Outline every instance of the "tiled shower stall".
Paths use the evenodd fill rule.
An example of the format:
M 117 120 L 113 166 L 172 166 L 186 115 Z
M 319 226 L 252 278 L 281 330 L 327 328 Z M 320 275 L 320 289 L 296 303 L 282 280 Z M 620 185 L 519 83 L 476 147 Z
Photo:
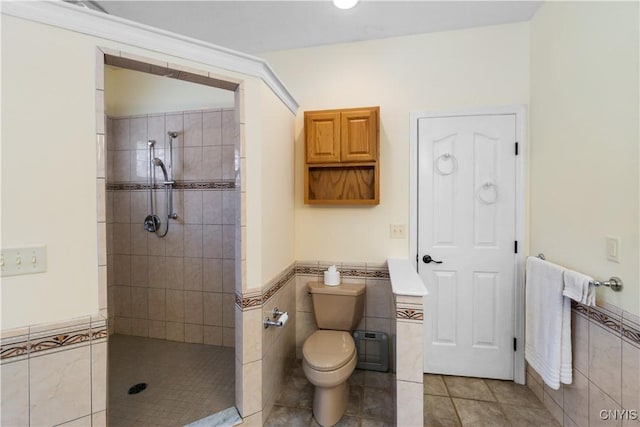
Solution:
M 234 109 L 214 109 L 107 118 L 107 191 L 106 195 L 108 312 L 110 333 L 233 347 L 235 340 L 234 332 L 236 219 L 238 196 L 235 173 L 235 149 L 239 135 L 239 127 Z M 171 219 L 166 237 L 162 238 L 145 230 L 142 222 L 151 213 L 149 184 L 150 162 L 148 140 L 155 140 L 155 153 L 171 171 L 175 183 L 173 193 L 173 209 L 178 219 Z M 155 214 L 161 219 L 163 231 L 167 218 L 162 172 L 159 167 L 152 167 L 157 179 L 153 193 Z M 170 164 L 168 132 L 178 132 L 173 142 L 173 165 Z

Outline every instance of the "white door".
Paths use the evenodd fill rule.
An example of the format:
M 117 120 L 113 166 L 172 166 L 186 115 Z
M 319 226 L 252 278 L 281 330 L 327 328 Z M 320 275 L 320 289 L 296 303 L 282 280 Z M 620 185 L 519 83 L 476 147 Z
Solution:
M 420 118 L 418 123 L 418 272 L 430 292 L 424 303 L 425 345 L 424 372 L 444 374 L 513 380 L 514 342 L 515 239 L 515 210 L 516 118 L 514 114 Z

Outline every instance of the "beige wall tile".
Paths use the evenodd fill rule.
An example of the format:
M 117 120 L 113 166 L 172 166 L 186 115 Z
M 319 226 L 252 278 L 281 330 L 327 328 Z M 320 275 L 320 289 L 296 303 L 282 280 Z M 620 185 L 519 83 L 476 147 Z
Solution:
M 187 323 L 185 326 L 185 342 L 190 343 L 203 343 L 204 336 L 203 325 L 201 324 L 191 324 Z
M 621 339 L 619 334 L 614 335 L 610 330 L 597 325 L 591 321 L 589 329 L 589 380 L 597 385 L 617 402 L 621 402 Z
M 164 256 L 151 256 L 148 258 L 149 266 L 149 271 L 148 286 L 151 288 L 167 288 L 166 266 Z M 157 239 L 152 235 L 150 241 Z
M 222 220 L 224 205 L 223 199 L 228 192 L 226 191 L 217 191 L 210 190 L 206 191 L 203 191 L 202 196 L 203 224 L 223 224 Z
M 139 319 L 131 318 L 131 335 L 136 336 L 145 337 L 149 337 L 149 320 L 145 319 Z
M 158 289 L 148 288 L 148 298 L 149 320 L 166 320 L 166 289 Z
M 105 134 L 105 122 L 106 118 L 105 114 L 104 95 L 104 90 L 95 90 L 96 98 L 96 109 L 95 113 L 96 121 L 96 134 Z
M 221 346 L 223 343 L 222 331 L 222 327 L 216 326 L 208 326 L 204 325 L 203 328 L 203 340 L 204 344 L 211 345 L 216 345 Z
M 573 340 L 572 344 L 573 362 L 573 367 L 588 377 L 589 373 L 588 369 L 589 365 L 588 357 L 589 355 L 589 322 L 587 318 L 573 312 L 572 315 L 572 330 L 573 328 L 572 336 Z
M 29 361 L 25 359 L 9 363 L 5 362 L 0 365 L 0 374 L 1 378 L 0 387 L 0 408 L 2 425 L 8 425 L 23 426 L 29 424 Z
M 235 347 L 235 330 L 234 328 L 230 328 L 224 327 L 223 330 L 223 346 L 231 348 Z
M 535 380 L 533 376 L 528 372 L 527 371 L 526 378 L 526 384 L 541 402 L 543 401 L 543 385 Z
M 241 384 L 242 396 L 242 414 L 252 414 L 262 410 L 262 361 L 257 359 L 256 361 L 248 363 L 242 365 L 241 374 L 241 381 L 235 384 Z
M 97 134 L 96 137 L 96 174 L 98 178 L 106 178 L 106 163 L 107 155 L 105 141 L 105 135 Z
M 107 361 L 108 351 L 106 342 L 96 343 L 91 345 L 91 397 L 92 401 L 91 406 L 91 411 L 96 412 L 106 410 L 107 392 Z
M 184 310 L 185 305 L 184 298 L 184 291 L 167 289 L 166 292 L 166 320 L 170 322 L 184 322 L 185 317 Z
M 166 270 L 167 278 L 166 276 L 167 289 L 176 289 L 180 290 L 184 289 L 184 263 L 182 257 L 177 257 L 169 256 L 165 258 L 166 266 Z
M 106 411 L 101 411 L 92 414 L 92 427 L 107 427 L 107 420 Z
M 543 404 L 547 410 L 548 410 L 558 423 L 563 424 L 564 414 L 563 409 L 553 400 L 551 396 L 544 392 Z
M 588 425 L 589 393 L 589 380 L 578 371 L 574 369 L 573 376 L 573 383 L 569 385 L 564 385 L 563 398 L 563 406 L 564 410 L 570 418 L 580 425 Z
M 312 300 L 308 290 L 308 282 L 313 281 L 307 276 L 300 275 L 296 275 L 295 283 L 296 301 L 296 311 L 305 312 L 311 313 L 313 311 Z
M 204 225 L 203 228 L 203 256 L 206 258 L 217 258 L 221 259 L 223 254 L 222 249 L 222 225 Z
M 162 339 L 166 339 L 166 322 L 157 320 L 149 320 L 149 337 L 152 338 Z
M 184 291 L 185 317 L 185 322 L 193 324 L 203 324 L 203 293 L 195 291 Z
M 115 317 L 115 333 L 120 334 L 127 335 L 131 335 L 131 318 L 127 317 Z
M 235 294 L 223 294 L 222 297 L 223 321 L 223 326 L 226 328 L 235 328 Z
M 223 292 L 226 293 L 235 294 L 236 277 L 235 276 L 236 264 L 236 260 L 223 259 L 222 262 L 222 280 Z
M 107 266 L 98 266 L 98 305 L 99 309 L 106 309 L 108 305 L 107 282 Z
M 417 420 L 423 420 L 423 384 L 413 382 L 397 381 L 396 398 L 397 405 L 396 412 L 396 424 L 399 426 L 404 426 L 415 425 Z
M 261 359 L 262 355 L 262 333 L 263 329 L 262 322 L 262 309 L 254 309 L 252 310 L 246 310 L 241 312 L 240 320 L 240 324 L 236 323 L 236 330 L 242 334 L 237 337 L 242 343 L 240 348 L 242 356 L 242 361 L 245 363 L 256 361 Z M 236 320 L 238 320 L 238 316 L 236 316 Z
M 80 418 L 78 418 L 58 425 L 61 427 L 83 427 L 90 426 L 92 422 L 92 415 L 88 415 Z
M 142 319 L 148 319 L 148 289 L 145 287 L 131 287 L 131 317 Z
M 204 324 L 211 326 L 223 326 L 222 319 L 222 295 L 224 294 L 218 293 L 204 292 L 203 295 Z
M 203 261 L 203 290 L 207 292 L 223 292 L 223 280 L 222 259 L 212 259 L 204 258 Z
M 418 383 L 422 383 L 423 375 L 423 348 L 424 344 L 423 329 L 423 324 L 416 322 L 397 322 L 397 350 L 396 354 L 397 366 L 396 376 L 398 380 L 410 381 Z
M 181 322 L 171 322 L 167 321 L 166 326 L 166 339 L 172 341 L 184 342 L 184 338 L 185 324 Z
M 184 258 L 184 290 L 202 291 L 203 287 L 203 260 L 200 258 Z
M 622 345 L 622 407 L 629 410 L 636 409 L 640 412 L 640 348 L 623 340 Z
M 295 324 L 296 328 L 296 347 L 302 347 L 305 341 L 311 334 L 317 330 L 317 328 L 314 317 L 312 313 L 304 312 L 296 312 L 296 320 Z
M 602 390 L 593 383 L 589 382 L 589 409 L 588 414 L 590 427 L 611 426 L 621 426 L 621 421 L 620 412 L 622 408 L 620 404 L 616 402 Z M 609 410 L 613 412 L 618 411 L 615 415 L 608 412 L 605 413 L 601 411 L 607 411 Z
M 550 388 L 547 384 L 543 383 L 543 390 L 545 394 L 546 395 L 550 396 L 562 409 L 563 405 L 563 390 L 564 384 L 560 384 L 560 388 L 557 390 Z
M 202 225 L 197 225 L 189 224 L 184 226 L 184 256 L 189 257 L 202 257 Z
M 242 427 L 262 427 L 263 425 L 263 415 L 262 410 L 258 412 L 250 415 L 243 419 Z
M 133 255 L 131 257 L 131 285 L 141 287 L 147 287 L 149 280 L 149 259 L 147 256 Z
M 394 311 L 392 305 L 392 295 L 390 282 L 387 280 L 367 280 L 366 285 L 366 313 L 367 317 L 371 317 L 390 318 Z
M 78 418 L 91 412 L 91 362 L 90 345 L 74 349 L 47 354 L 46 356 L 30 358 L 30 419 L 31 425 L 54 425 Z

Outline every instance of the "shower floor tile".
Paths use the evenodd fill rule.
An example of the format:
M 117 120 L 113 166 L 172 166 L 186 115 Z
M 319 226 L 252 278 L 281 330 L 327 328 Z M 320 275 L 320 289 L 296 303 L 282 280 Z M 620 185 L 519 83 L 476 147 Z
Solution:
M 109 339 L 109 402 L 108 423 L 109 427 L 156 426 L 182 426 L 235 405 L 235 350 L 231 348 L 198 344 L 193 344 L 121 335 L 112 335 Z M 147 383 L 147 388 L 137 394 L 128 394 L 129 389 L 139 383 Z

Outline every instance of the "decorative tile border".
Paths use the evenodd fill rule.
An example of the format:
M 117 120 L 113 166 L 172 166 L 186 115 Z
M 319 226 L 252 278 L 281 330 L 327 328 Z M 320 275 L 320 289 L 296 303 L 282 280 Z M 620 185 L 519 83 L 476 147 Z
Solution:
M 29 341 L 29 352 L 32 354 L 42 351 L 50 350 L 66 346 L 70 346 L 83 343 L 87 343 L 91 341 L 91 331 L 90 327 L 80 329 L 48 336 L 37 338 Z
M 284 286 L 296 275 L 295 263 L 283 271 L 261 295 L 254 295 L 242 297 L 241 295 L 237 294 L 235 296 L 235 302 L 237 306 L 243 310 L 261 307 L 264 304 Z
M 107 330 L 108 326 L 106 320 L 103 320 L 95 322 L 59 328 L 54 322 L 49 329 L 45 329 L 38 332 L 33 332 L 28 335 L 6 338 L 1 341 L 0 352 L 0 360 L 5 361 L 8 359 L 33 356 L 40 352 L 51 351 L 64 348 L 65 350 L 72 346 L 82 345 L 86 345 L 96 341 L 106 340 L 108 334 Z
M 596 306 L 592 307 L 588 306 L 572 301 L 572 310 L 587 317 L 591 321 L 600 325 L 608 329 L 616 335 L 621 334 L 622 337 L 639 346 L 640 346 L 640 326 L 630 322 L 626 322 L 622 320 L 622 316 L 616 315 L 601 307 Z
M 4 359 L 14 358 L 22 356 L 27 356 L 29 351 L 29 347 L 28 336 L 21 336 L 3 339 L 0 348 L 0 360 L 6 360 Z
M 356 268 L 350 267 L 346 269 L 338 268 L 342 276 L 347 277 L 379 279 L 390 279 L 388 269 L 384 268 L 369 269 L 363 268 Z M 322 275 L 325 270 L 319 267 L 314 267 L 306 265 L 295 266 L 296 273 L 304 275 Z
M 408 320 L 423 321 L 424 319 L 424 313 L 423 309 L 400 307 L 396 307 L 396 319 Z
M 235 181 L 200 181 L 196 182 L 188 181 L 176 181 L 173 188 L 177 190 L 195 190 L 218 189 L 222 189 L 224 190 L 237 188 Z M 125 191 L 148 190 L 151 186 L 146 183 L 117 183 L 107 183 L 105 188 L 109 191 Z M 152 187 L 155 189 L 163 189 L 164 185 L 160 184 L 156 184 Z

